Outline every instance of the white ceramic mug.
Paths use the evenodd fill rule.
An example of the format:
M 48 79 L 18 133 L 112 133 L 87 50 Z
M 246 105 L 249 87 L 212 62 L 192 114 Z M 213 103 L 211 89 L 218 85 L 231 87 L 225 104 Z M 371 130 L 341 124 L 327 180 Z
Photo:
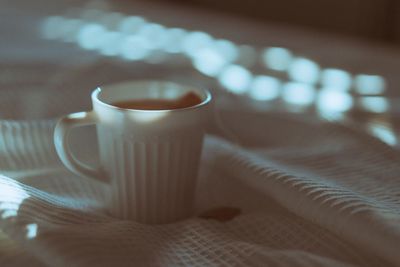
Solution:
M 144 223 L 168 223 L 190 216 L 193 210 L 196 183 L 205 127 L 207 121 L 211 98 L 211 94 L 206 90 L 178 85 L 170 82 L 147 81 L 127 82 L 96 88 L 91 95 L 93 107 L 93 111 L 74 113 L 60 119 L 55 127 L 54 139 L 56 150 L 61 160 L 70 170 L 79 175 L 110 183 L 112 193 L 108 201 L 110 211 L 114 216 L 125 219 L 130 219 Z M 98 139 L 100 167 L 96 169 L 90 167 L 75 159 L 68 146 L 68 135 L 72 128 L 96 123 Z M 113 106 L 115 102 L 139 99 L 176 99 L 189 92 L 196 93 L 202 100 L 200 104 L 186 108 L 167 110 L 148 110 L 126 109 Z

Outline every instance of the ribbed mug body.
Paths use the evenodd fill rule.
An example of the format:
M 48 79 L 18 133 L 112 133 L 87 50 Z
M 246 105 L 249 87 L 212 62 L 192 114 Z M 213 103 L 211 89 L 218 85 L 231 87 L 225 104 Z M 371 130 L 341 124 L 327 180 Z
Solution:
M 110 179 L 111 192 L 108 204 L 111 213 L 118 218 L 134 220 L 143 223 L 167 223 L 188 217 L 192 215 L 199 162 L 201 153 L 203 134 L 202 129 L 188 129 L 180 133 L 176 133 L 172 136 L 158 136 L 154 138 L 135 138 L 135 136 L 126 136 L 122 137 L 100 126 L 98 130 L 103 167 Z

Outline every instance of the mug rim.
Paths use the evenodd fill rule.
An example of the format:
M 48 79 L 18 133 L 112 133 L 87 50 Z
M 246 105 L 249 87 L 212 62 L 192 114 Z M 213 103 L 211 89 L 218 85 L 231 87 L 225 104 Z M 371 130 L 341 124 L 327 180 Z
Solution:
M 104 86 L 99 86 L 92 92 L 91 97 L 93 102 L 105 107 L 113 109 L 118 111 L 129 112 L 149 112 L 153 113 L 158 112 L 176 112 L 193 110 L 198 109 L 209 104 L 212 99 L 212 95 L 208 89 L 194 87 L 165 80 L 129 80 L 127 81 L 119 82 L 110 84 L 102 85 Z M 121 108 L 105 102 L 100 99 L 99 96 L 103 90 L 108 90 L 103 88 L 114 87 L 120 85 L 131 84 L 136 86 L 140 84 L 147 85 L 152 83 L 165 84 L 172 84 L 184 88 L 190 88 L 196 91 L 200 90 L 204 93 L 205 97 L 199 104 L 183 108 L 173 109 L 161 109 L 153 110 L 137 109 Z

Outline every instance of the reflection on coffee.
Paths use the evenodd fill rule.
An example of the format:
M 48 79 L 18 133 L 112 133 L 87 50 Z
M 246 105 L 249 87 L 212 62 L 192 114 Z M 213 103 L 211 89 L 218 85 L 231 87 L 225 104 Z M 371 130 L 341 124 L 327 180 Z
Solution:
M 148 110 L 167 110 L 187 108 L 193 106 L 200 104 L 202 100 L 198 95 L 192 92 L 189 92 L 179 98 L 175 99 L 138 99 L 121 101 L 113 103 L 112 105 L 121 108 L 125 109 Z

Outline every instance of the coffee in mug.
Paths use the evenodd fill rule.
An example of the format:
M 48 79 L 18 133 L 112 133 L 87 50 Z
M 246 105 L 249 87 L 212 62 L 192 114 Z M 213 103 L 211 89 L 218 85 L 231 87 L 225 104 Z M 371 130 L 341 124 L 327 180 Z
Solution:
M 202 100 L 195 92 L 190 92 L 176 99 L 155 99 L 157 98 L 151 99 L 136 99 L 121 101 L 111 104 L 114 106 L 124 109 L 147 110 L 169 110 L 186 108 L 200 104 Z
M 61 160 L 68 169 L 83 177 L 89 177 L 108 184 L 110 188 L 109 199 L 106 200 L 108 209 L 112 215 L 122 219 L 129 219 L 144 223 L 168 223 L 183 219 L 191 215 L 193 211 L 198 170 L 205 128 L 208 120 L 211 99 L 211 95 L 207 90 L 179 85 L 174 83 L 155 81 L 135 81 L 97 87 L 92 94 L 93 110 L 70 114 L 60 119 L 55 128 L 54 139 L 56 150 Z M 99 168 L 93 168 L 77 160 L 72 154 L 68 145 L 68 136 L 72 128 L 95 124 L 97 129 L 99 152 Z

